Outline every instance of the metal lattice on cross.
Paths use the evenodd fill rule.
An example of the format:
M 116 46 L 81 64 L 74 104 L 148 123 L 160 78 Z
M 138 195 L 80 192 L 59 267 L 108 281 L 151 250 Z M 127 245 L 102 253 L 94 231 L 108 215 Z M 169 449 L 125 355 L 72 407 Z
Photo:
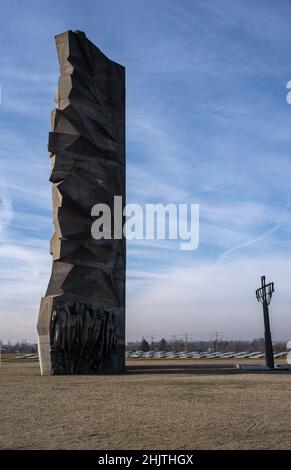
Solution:
M 274 283 L 272 282 L 266 285 L 265 282 L 265 276 L 262 276 L 261 280 L 262 284 L 262 287 L 256 290 L 256 296 L 257 300 L 263 304 L 264 300 L 266 300 L 268 306 L 269 305 L 270 305 L 271 300 L 273 292 L 274 292 Z

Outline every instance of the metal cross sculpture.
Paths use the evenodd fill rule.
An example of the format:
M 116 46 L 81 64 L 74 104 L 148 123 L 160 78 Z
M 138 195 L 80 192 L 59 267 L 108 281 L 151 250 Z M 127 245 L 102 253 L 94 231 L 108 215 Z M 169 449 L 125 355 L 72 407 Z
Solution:
M 272 343 L 270 326 L 269 315 L 269 311 L 268 307 L 271 301 L 272 295 L 274 291 L 274 284 L 273 282 L 266 285 L 265 280 L 265 276 L 262 276 L 261 279 L 262 287 L 256 290 L 256 296 L 257 300 L 263 304 L 264 323 L 265 329 L 265 354 L 266 364 L 268 368 L 274 369 L 274 360 Z

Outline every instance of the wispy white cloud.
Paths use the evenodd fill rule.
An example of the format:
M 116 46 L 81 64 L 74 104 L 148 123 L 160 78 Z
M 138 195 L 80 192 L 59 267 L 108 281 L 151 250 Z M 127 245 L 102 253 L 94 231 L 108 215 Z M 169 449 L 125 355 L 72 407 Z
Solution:
M 8 227 L 11 222 L 13 218 L 13 210 L 12 203 L 11 199 L 4 195 L 2 195 L 0 202 L 0 232 L 2 232 Z
M 276 289 L 271 308 L 272 327 L 274 339 L 288 339 L 291 334 L 291 327 L 289 319 L 291 296 L 289 286 L 290 259 L 275 257 L 268 255 L 263 259 L 245 257 L 230 261 L 226 264 L 214 264 L 196 263 L 193 267 L 171 269 L 166 272 L 162 271 L 159 276 L 156 272 L 149 273 L 148 271 L 144 273 L 144 288 L 141 288 L 141 279 L 142 273 L 137 273 L 135 283 L 128 285 L 128 335 L 145 334 L 153 334 L 164 336 L 175 334 L 190 333 L 197 339 L 201 338 L 208 339 L 210 331 L 217 330 L 223 330 L 226 338 L 249 338 L 263 336 L 263 321 L 261 309 L 261 305 L 257 304 L 255 297 L 255 290 L 262 274 L 266 274 L 268 279 L 274 281 Z
M 43 242 L 42 247 L 36 246 L 25 246 L 25 240 L 19 241 L 14 244 L 1 243 L 0 248 L 0 336 L 3 339 L 11 339 L 15 340 L 24 338 L 34 341 L 36 340 L 36 331 L 35 327 L 37 319 L 38 310 L 40 299 L 45 293 L 45 287 L 49 279 L 50 263 L 47 242 Z

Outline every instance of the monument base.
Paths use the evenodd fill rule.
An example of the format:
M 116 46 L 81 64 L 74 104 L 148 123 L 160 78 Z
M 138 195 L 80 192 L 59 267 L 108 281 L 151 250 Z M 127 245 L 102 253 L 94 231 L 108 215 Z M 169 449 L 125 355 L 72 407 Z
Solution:
M 39 333 L 38 342 L 41 375 L 62 374 L 95 374 L 101 372 L 123 372 L 125 368 L 125 348 L 123 338 L 117 332 L 123 332 L 124 328 L 123 322 L 124 316 L 124 309 L 110 306 L 99 306 L 80 301 L 75 301 L 66 295 L 60 296 L 48 296 L 41 299 L 39 319 L 37 328 Z

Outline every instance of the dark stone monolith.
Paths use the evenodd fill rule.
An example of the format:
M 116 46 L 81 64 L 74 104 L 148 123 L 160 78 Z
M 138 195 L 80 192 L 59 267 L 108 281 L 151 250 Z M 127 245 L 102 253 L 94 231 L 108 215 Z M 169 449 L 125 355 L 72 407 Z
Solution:
M 52 272 L 46 294 L 41 301 L 38 321 L 39 355 L 42 374 L 93 374 L 102 371 L 122 371 L 124 367 L 125 333 L 125 239 L 94 239 L 90 233 L 94 219 L 91 215 L 92 207 L 98 203 L 106 203 L 113 210 L 114 195 L 125 197 L 125 68 L 110 60 L 80 31 L 70 31 L 55 36 L 60 68 L 60 75 L 56 100 L 56 108 L 52 113 L 52 131 L 49 137 L 49 150 L 51 154 L 52 170 L 50 180 L 53 184 L 52 188 L 54 233 L 51 240 Z

